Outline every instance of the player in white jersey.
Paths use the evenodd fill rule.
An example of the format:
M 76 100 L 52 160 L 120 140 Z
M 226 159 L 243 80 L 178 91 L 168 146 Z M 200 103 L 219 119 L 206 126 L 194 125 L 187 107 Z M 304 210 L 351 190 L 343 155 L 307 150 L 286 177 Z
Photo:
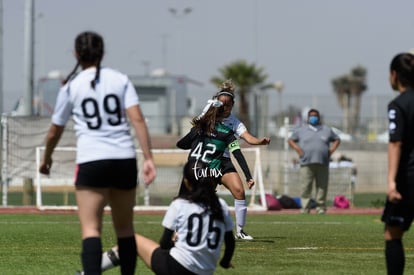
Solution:
M 184 167 L 182 183 L 185 187 L 186 192 L 182 192 L 170 205 L 162 221 L 164 231 L 159 244 L 139 234 L 135 234 L 139 256 L 154 273 L 160 275 L 184 275 L 189 274 L 208 275 L 213 274 L 219 261 L 222 245 L 225 244 L 223 256 L 219 263 L 224 268 L 232 267 L 231 260 L 235 247 L 235 242 L 232 231 L 233 223 L 228 207 L 224 200 L 218 197 L 215 191 L 216 186 L 219 180 L 206 164 L 191 158 Z M 106 270 L 118 265 L 117 246 L 103 254 L 102 270 Z
M 244 124 L 237 118 L 231 114 L 232 109 L 234 105 L 234 92 L 235 88 L 231 80 L 227 80 L 222 85 L 218 93 L 214 97 L 222 102 L 224 107 L 224 117 L 223 124 L 232 129 L 235 133 L 237 137 L 242 139 L 252 145 L 266 145 L 270 143 L 270 138 L 266 137 L 258 138 L 250 134 Z M 236 170 L 233 171 L 235 172 L 227 173 L 222 177 L 222 182 L 231 192 L 234 198 L 234 202 L 236 223 L 236 238 L 246 240 L 251 240 L 254 238 L 242 230 L 246 223 L 247 207 L 244 188 L 241 179 Z M 227 166 L 232 166 L 230 154 L 227 150 L 224 154 L 227 159 Z M 249 190 L 253 185 L 247 183 Z
M 68 77 L 64 86 L 60 89 L 50 128 L 46 138 L 46 147 L 42 163 L 39 169 L 42 174 L 49 174 L 52 164 L 52 154 L 59 141 L 68 120 L 72 116 L 74 121 L 77 139 L 76 175 L 75 182 L 78 211 L 82 234 L 82 248 L 81 259 L 86 274 L 101 274 L 101 259 L 102 255 L 101 232 L 104 207 L 109 204 L 112 211 L 112 217 L 118 243 L 121 269 L 121 274 L 134 274 L 136 263 L 137 250 L 134 236 L 133 213 L 137 181 L 137 170 L 135 149 L 127 116 L 134 127 L 138 139 L 145 159 L 143 165 L 144 182 L 150 184 L 156 176 L 156 172 L 152 157 L 148 131 L 145 121 L 140 109 L 138 96 L 127 76 L 111 69 L 101 67 L 101 63 L 104 53 L 104 43 L 102 38 L 99 34 L 92 32 L 83 32 L 75 38 L 75 55 L 77 63 L 74 69 Z M 75 74 L 79 66 L 83 69 Z

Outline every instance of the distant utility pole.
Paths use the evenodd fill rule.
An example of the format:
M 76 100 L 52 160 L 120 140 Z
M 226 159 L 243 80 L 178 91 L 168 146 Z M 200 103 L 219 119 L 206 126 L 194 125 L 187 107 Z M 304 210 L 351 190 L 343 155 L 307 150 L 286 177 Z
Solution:
M 0 0 L 0 116 L 3 112 L 3 102 L 4 98 L 3 81 L 3 0 Z
M 183 52 L 183 47 L 184 43 L 183 36 L 183 28 L 182 30 L 183 25 L 177 27 L 179 27 L 179 44 L 178 49 L 179 71 L 180 74 L 183 74 L 183 65 L 184 61 Z M 193 9 L 191 7 L 187 7 L 183 9 L 182 10 L 174 8 L 170 8 L 167 10 L 171 13 L 174 18 L 181 19 L 185 17 L 192 12 Z
M 26 0 L 25 5 L 25 29 L 24 52 L 24 110 L 24 114 L 30 116 L 33 114 L 33 104 L 34 82 L 34 0 Z
M 167 41 L 168 35 L 166 34 L 162 34 L 162 63 L 163 67 L 162 68 L 166 71 L 168 71 L 167 64 L 167 55 L 168 57 L 167 48 Z

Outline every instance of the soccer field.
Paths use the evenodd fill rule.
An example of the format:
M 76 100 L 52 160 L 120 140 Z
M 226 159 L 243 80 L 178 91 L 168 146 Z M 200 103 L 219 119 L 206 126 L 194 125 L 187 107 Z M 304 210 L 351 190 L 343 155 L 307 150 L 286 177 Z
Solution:
M 319 274 L 385 274 L 383 227 L 378 215 L 352 215 L 338 214 L 316 215 L 285 214 L 276 212 L 263 214 L 248 214 L 248 221 L 245 230 L 256 238 L 252 241 L 237 241 L 233 261 L 234 269 L 225 270 L 218 266 L 216 274 Z M 76 270 L 80 269 L 80 230 L 77 214 L 2 214 L 0 221 L 0 242 L 2 246 L 0 253 L 0 274 L 10 275 L 28 274 L 73 275 Z M 158 241 L 162 231 L 160 214 L 144 215 L 138 213 L 135 217 L 136 231 Z M 109 249 L 115 242 L 109 215 L 106 215 L 103 233 L 103 249 Z M 409 233 L 406 239 L 406 271 L 414 270 L 414 246 Z M 152 274 L 140 260 L 136 274 Z M 103 274 L 119 274 L 119 269 L 115 268 Z

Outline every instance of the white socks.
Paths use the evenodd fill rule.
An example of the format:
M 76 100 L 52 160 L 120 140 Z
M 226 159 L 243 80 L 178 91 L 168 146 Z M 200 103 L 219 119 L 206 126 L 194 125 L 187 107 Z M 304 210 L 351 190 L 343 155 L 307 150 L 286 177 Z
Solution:
M 234 202 L 235 211 L 236 227 L 237 233 L 239 233 L 243 228 L 245 224 L 246 220 L 247 211 L 246 200 L 239 200 L 235 199 Z

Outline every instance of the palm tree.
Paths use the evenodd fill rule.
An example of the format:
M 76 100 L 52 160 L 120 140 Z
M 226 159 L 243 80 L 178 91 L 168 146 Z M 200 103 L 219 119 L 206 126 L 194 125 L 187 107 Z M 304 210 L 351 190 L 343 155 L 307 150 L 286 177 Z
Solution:
M 220 76 L 215 76 L 211 78 L 211 82 L 219 87 L 226 79 L 231 79 L 239 90 L 237 90 L 240 102 L 239 108 L 239 112 L 240 120 L 249 128 L 250 124 L 249 119 L 249 113 L 248 94 L 252 91 L 254 87 L 262 86 L 268 76 L 263 72 L 265 68 L 257 67 L 254 63 L 250 64 L 243 60 L 238 60 L 219 68 Z
M 366 79 L 367 70 L 361 66 L 357 66 L 351 70 L 350 92 L 353 98 L 353 107 L 351 111 L 351 126 L 354 134 L 359 123 L 360 113 L 361 97 L 363 92 L 367 90 Z
M 342 127 L 345 132 L 349 132 L 350 129 L 349 124 L 350 97 L 349 86 L 349 76 L 347 75 L 342 75 L 332 80 L 332 84 L 337 98 L 339 107 L 344 111 L 343 119 L 343 123 Z
M 361 66 L 357 66 L 351 70 L 350 74 L 343 75 L 333 79 L 332 83 L 334 91 L 337 97 L 339 106 L 344 110 L 343 127 L 344 131 L 349 132 L 354 135 L 358 126 L 360 114 L 360 105 L 362 93 L 367 90 L 366 79 L 367 70 Z

